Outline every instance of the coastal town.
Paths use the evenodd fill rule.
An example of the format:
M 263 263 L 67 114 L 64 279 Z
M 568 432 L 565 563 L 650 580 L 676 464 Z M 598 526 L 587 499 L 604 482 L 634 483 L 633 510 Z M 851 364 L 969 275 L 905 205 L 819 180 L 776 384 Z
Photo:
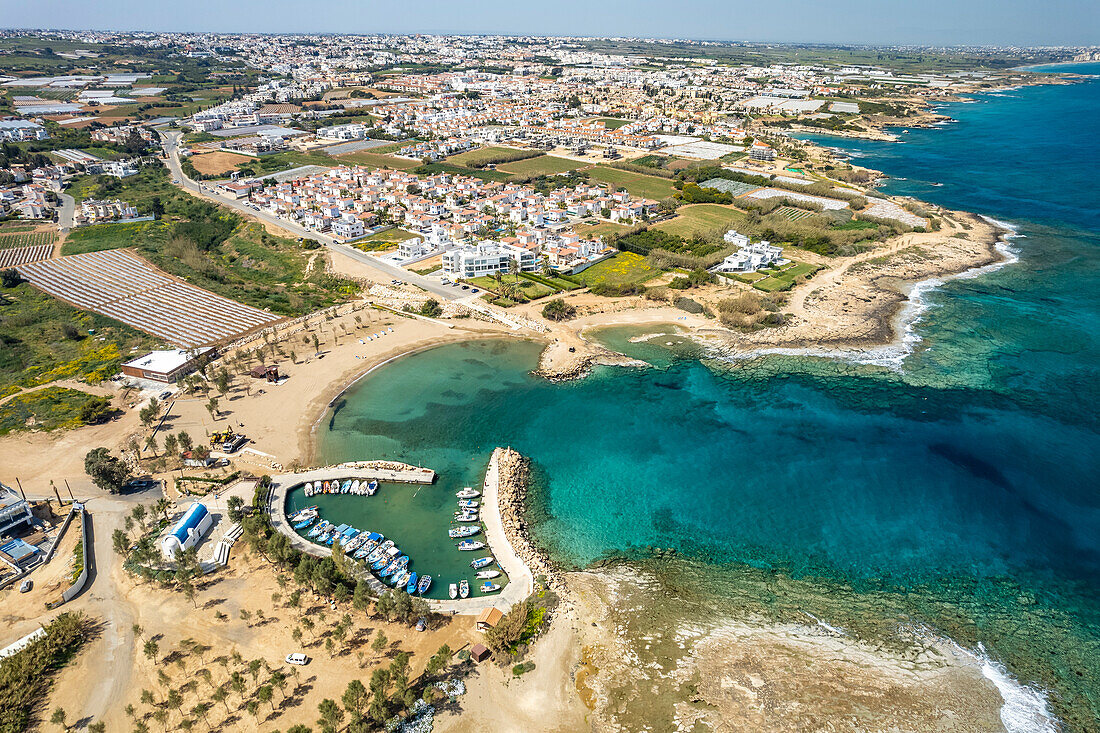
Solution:
M 477 480 L 438 471 L 413 449 L 333 458 L 317 437 L 340 416 L 355 385 L 395 359 L 445 344 L 521 340 L 541 347 L 530 375 L 555 382 L 582 379 L 603 368 L 648 369 L 651 364 L 608 347 L 599 329 L 628 326 L 686 339 L 710 358 L 805 353 L 894 365 L 908 354 L 904 334 L 919 287 L 1007 263 L 1006 226 L 985 217 L 881 190 L 884 177 L 818 135 L 902 144 L 909 130 L 953 125 L 942 105 L 1008 89 L 1074 83 L 1074 75 L 1027 71 L 1025 65 L 1095 58 L 1092 47 L 861 49 L 631 39 L 432 35 L 306 35 L 2 30 L 0 40 L 0 495 L 0 685 L 15 703 L 0 716 L 4 730 L 85 729 L 411 731 L 632 729 L 612 695 L 617 657 L 614 594 L 589 570 L 567 570 L 531 536 L 529 488 L 543 480 L 537 460 L 505 444 L 481 446 Z M 831 640 L 823 685 L 835 685 L 856 666 L 902 702 L 880 714 L 908 730 L 972 707 L 982 725 L 996 717 L 991 694 L 964 655 L 938 644 L 940 660 L 907 677 L 905 655 Z M 674 729 L 714 729 L 732 708 L 699 677 L 682 677 L 684 687 L 702 687 L 711 710 L 684 712 Z M 812 645 L 814 635 L 801 628 L 767 644 Z M 615 581 L 624 596 L 645 582 L 626 572 Z M 942 684 L 947 704 L 917 687 Z M 746 715 L 744 731 L 768 722 Z

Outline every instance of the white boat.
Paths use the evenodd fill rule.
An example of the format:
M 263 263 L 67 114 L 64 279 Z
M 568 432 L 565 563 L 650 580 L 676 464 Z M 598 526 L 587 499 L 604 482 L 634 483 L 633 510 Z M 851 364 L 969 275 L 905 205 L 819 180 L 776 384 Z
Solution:
M 489 579 L 497 577 L 500 575 L 500 572 L 496 570 L 481 570 L 476 573 L 476 577 L 479 579 Z
M 361 482 L 357 479 L 352 482 L 350 493 L 358 495 L 360 492 L 360 488 Z
M 469 596 L 469 582 L 465 579 L 461 579 L 459 587 L 459 593 L 460 597 L 464 599 Z
M 449 586 L 449 598 L 453 599 L 457 598 L 458 594 L 458 588 L 457 584 L 451 583 Z
M 456 497 L 460 499 L 472 499 L 480 496 L 480 492 L 470 487 L 465 487 L 463 490 L 456 493 Z
M 470 551 L 482 549 L 486 546 L 484 542 L 469 540 L 464 540 L 456 545 L 460 551 Z
M 479 507 L 479 502 L 475 500 L 469 499 L 463 499 L 458 502 L 458 506 L 462 509 L 475 509 Z
M 379 484 L 375 479 L 366 484 L 364 490 L 368 496 L 373 496 L 377 492 Z
M 479 587 L 480 593 L 491 593 L 500 590 L 501 586 L 493 583 L 489 581 L 487 581 Z

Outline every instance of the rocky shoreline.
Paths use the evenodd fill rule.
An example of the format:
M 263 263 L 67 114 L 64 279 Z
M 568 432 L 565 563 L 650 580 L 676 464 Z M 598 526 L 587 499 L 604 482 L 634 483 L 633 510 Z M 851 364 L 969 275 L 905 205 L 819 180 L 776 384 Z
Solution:
M 497 448 L 495 457 L 498 469 L 498 503 L 505 535 L 514 552 L 525 564 L 535 578 L 542 576 L 550 589 L 560 596 L 565 594 L 566 588 L 558 567 L 549 557 L 547 553 L 535 546 L 528 537 L 526 521 L 524 517 L 530 465 L 530 460 L 511 448 Z

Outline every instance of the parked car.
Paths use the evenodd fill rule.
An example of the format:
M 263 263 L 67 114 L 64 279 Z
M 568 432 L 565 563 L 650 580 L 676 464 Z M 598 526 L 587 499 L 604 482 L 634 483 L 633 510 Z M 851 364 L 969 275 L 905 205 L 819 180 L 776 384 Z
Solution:
M 21 593 L 25 593 L 30 591 L 33 587 L 33 580 L 29 579 L 24 580 L 19 589 Z
M 475 288 L 474 288 L 470 291 L 475 294 L 480 292 L 479 289 Z
M 301 666 L 307 665 L 309 661 L 309 657 L 303 653 L 293 653 L 286 656 L 285 661 L 289 664 Z
M 122 488 L 123 492 L 142 491 L 159 487 L 161 481 L 153 479 L 145 479 L 140 478 L 127 481 Z
M 158 395 L 160 400 L 164 400 L 170 397 L 171 397 L 172 393 L 171 391 L 167 390 Z

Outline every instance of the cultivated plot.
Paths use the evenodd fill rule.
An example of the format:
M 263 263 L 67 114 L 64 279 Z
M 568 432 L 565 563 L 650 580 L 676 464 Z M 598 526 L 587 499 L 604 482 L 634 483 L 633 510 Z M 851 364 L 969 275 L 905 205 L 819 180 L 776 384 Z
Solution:
M 244 305 L 172 278 L 137 256 L 124 250 L 110 250 L 71 256 L 19 266 L 19 272 L 36 287 L 78 307 L 105 315 L 186 348 L 229 340 L 244 333 L 280 320 L 276 315 Z
M 8 268 L 23 264 L 49 259 L 54 248 L 52 244 L 34 246 L 0 249 L 0 269 Z

